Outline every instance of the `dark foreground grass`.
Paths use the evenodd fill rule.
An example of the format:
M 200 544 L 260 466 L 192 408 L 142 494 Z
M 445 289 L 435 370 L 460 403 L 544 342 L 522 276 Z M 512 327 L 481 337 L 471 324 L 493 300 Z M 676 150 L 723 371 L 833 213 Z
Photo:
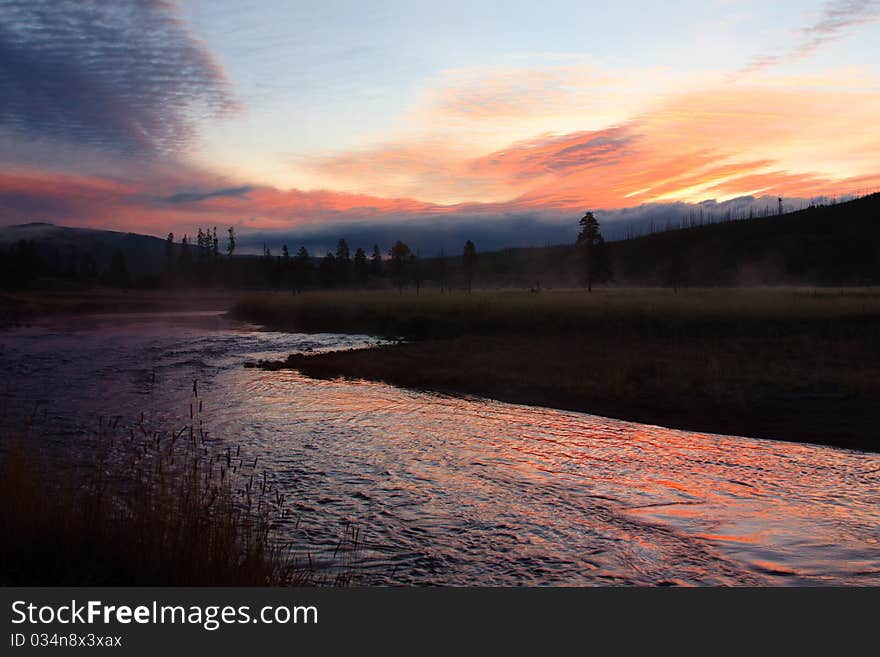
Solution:
M 200 431 L 154 432 L 141 426 L 120 437 L 109 427 L 102 427 L 90 444 L 80 445 L 76 453 L 43 444 L 23 431 L 0 436 L 0 536 L 0 585 L 103 586 L 268 586 L 348 583 L 352 570 L 339 569 L 335 581 L 317 581 L 312 570 L 294 559 L 292 547 L 279 540 L 274 527 L 287 518 L 284 496 L 272 488 L 256 460 L 244 458 L 236 448 L 211 450 Z
M 297 298 L 270 296 L 251 298 L 237 304 L 232 312 L 283 330 L 356 332 L 408 338 L 412 342 L 359 351 L 290 356 L 286 361 L 261 364 L 267 368 L 290 367 L 316 377 L 376 380 L 419 389 L 479 395 L 512 402 L 556 407 L 685 429 L 811 442 L 873 450 L 880 449 L 875 413 L 880 401 L 880 295 L 877 290 L 708 290 L 683 292 L 615 290 L 589 295 L 583 293 L 444 295 L 303 295 Z

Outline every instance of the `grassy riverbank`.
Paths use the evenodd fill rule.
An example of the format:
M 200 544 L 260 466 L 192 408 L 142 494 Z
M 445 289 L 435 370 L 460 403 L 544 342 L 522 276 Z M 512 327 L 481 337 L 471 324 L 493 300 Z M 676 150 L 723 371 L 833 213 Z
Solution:
M 486 293 L 470 295 L 352 294 L 261 295 L 241 300 L 232 309 L 233 316 L 261 322 L 277 330 L 352 332 L 404 337 L 412 342 L 362 351 L 300 356 L 263 366 L 294 368 L 314 377 L 376 380 L 413 388 L 480 395 L 507 401 L 569 409 L 685 429 L 812 442 L 874 450 L 880 449 L 874 414 L 880 395 L 880 291 L 873 289 L 713 289 L 674 293 L 664 290 L 607 290 L 589 295 L 582 292 L 528 293 Z
M 83 439 L 75 448 L 48 443 L 25 426 L 17 430 L 0 427 L 0 534 L 10 540 L 0 541 L 0 585 L 103 586 L 266 586 L 318 584 L 311 569 L 294 559 L 292 550 L 275 529 L 288 521 L 284 495 L 272 488 L 257 460 L 245 456 L 237 449 L 208 444 L 202 432 L 185 428 L 175 432 L 153 431 L 139 424 L 125 432 L 103 424 L 91 439 Z M 331 583 L 348 583 L 351 573 L 343 568 Z

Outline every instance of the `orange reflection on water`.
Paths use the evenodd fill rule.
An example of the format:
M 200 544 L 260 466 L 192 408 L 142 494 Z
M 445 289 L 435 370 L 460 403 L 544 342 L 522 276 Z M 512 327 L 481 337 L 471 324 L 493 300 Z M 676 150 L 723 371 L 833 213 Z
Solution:
M 322 383 L 322 402 L 337 425 L 351 426 L 358 441 L 367 440 L 371 459 L 387 460 L 391 476 L 419 481 L 422 492 L 430 494 L 431 517 L 447 511 L 443 529 L 425 528 L 426 534 L 438 540 L 441 553 L 462 555 L 444 532 L 452 531 L 469 545 L 483 544 L 512 558 L 523 550 L 531 554 L 540 545 L 545 559 L 568 559 L 582 564 L 588 552 L 591 576 L 579 568 L 567 582 L 600 581 L 602 572 L 619 582 L 673 579 L 693 583 L 801 583 L 834 581 L 860 585 L 878 581 L 870 569 L 880 567 L 880 555 L 874 535 L 880 519 L 880 483 L 877 476 L 878 456 L 809 445 L 684 432 L 567 412 L 404 391 L 378 384 Z M 283 381 L 272 375 L 262 383 L 269 388 L 304 385 L 298 374 L 286 373 Z M 368 437 L 357 424 L 369 417 Z
M 293 336 L 237 327 L 176 325 L 154 321 L 128 330 L 121 326 L 91 331 L 31 328 L 0 336 L 0 370 L 16 377 L 15 393 L 30 412 L 36 399 L 54 398 L 53 412 L 64 418 L 86 409 L 100 415 L 109 403 L 119 414 L 148 402 L 152 408 L 187 411 L 192 379 L 199 377 L 210 435 L 241 446 L 260 460 L 292 502 L 296 520 L 282 526 L 306 553 L 329 560 L 347 523 L 356 523 L 365 540 L 358 568 L 365 583 L 468 584 L 472 585 L 565 584 L 880 584 L 880 455 L 810 445 L 684 432 L 575 413 L 409 391 L 373 383 L 311 380 L 291 371 L 269 372 L 241 367 L 243 362 L 304 349 L 338 348 L 358 344 L 340 336 Z M 149 388 L 152 370 L 158 372 L 158 385 Z

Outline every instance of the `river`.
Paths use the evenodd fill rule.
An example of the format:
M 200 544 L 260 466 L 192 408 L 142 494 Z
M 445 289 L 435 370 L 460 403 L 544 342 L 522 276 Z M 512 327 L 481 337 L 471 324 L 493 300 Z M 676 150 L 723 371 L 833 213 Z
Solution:
M 181 426 L 188 420 L 193 379 L 198 379 L 209 434 L 261 459 L 292 503 L 297 522 L 282 526 L 301 553 L 313 555 L 320 569 L 349 526 L 357 526 L 361 536 L 355 573 L 361 584 L 520 585 L 880 585 L 880 454 L 785 442 L 685 432 L 571 412 L 405 390 L 377 383 L 311 380 L 295 372 L 248 369 L 242 364 L 261 358 L 284 358 L 288 353 L 362 347 L 372 343 L 367 336 L 283 334 L 228 320 L 218 313 L 155 313 L 43 319 L 27 326 L 0 331 L 0 385 L 7 419 L 34 413 L 42 430 L 71 444 L 95 429 L 101 416 L 133 423 L 143 411 L 154 425 Z

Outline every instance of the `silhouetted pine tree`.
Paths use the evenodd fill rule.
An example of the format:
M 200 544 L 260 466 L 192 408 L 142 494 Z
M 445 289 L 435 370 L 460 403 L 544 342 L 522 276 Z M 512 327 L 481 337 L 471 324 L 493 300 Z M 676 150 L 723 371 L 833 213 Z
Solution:
M 293 287 L 296 292 L 301 292 L 307 287 L 311 266 L 309 253 L 305 247 L 301 246 L 293 260 Z
M 192 268 L 192 256 L 188 236 L 185 234 L 181 241 L 181 247 L 178 259 L 178 269 L 182 277 L 187 280 L 190 275 Z
M 377 244 L 374 244 L 370 262 L 370 275 L 376 278 L 382 277 L 383 272 L 383 266 L 381 253 Z
M 463 263 L 463 270 L 467 292 L 471 293 L 476 271 L 477 259 L 477 255 L 475 245 L 471 240 L 467 240 L 464 247 L 462 265 Z
M 337 278 L 337 266 L 336 259 L 332 253 L 328 252 L 320 262 L 318 273 L 320 281 L 323 287 L 330 288 L 335 286 Z
M 286 288 L 288 286 L 292 287 L 292 276 L 291 259 L 287 244 L 283 244 L 280 259 L 282 286 Z
M 440 287 L 441 295 L 445 292 L 448 286 L 448 268 L 444 249 L 441 249 L 437 258 L 437 277 Z
M 398 289 L 401 294 L 405 282 L 406 266 L 411 254 L 411 250 L 406 244 L 399 240 L 397 240 L 389 251 L 391 275 Z
M 587 211 L 584 217 L 579 220 L 580 231 L 577 238 L 577 244 L 580 248 L 582 256 L 584 282 L 588 292 L 592 291 L 593 282 L 610 279 L 610 264 L 608 260 L 603 237 L 601 235 L 599 223 L 595 218 L 592 212 Z
M 340 239 L 338 242 L 335 256 L 336 278 L 336 282 L 343 286 L 347 285 L 351 280 L 352 268 L 352 262 L 349 247 L 345 239 Z
M 165 260 L 163 268 L 164 276 L 166 285 L 170 284 L 174 271 L 174 233 L 170 231 L 165 241 Z
M 369 267 L 365 251 L 362 248 L 358 247 L 355 253 L 353 261 L 354 274 L 357 284 L 362 287 L 366 285 L 369 274 Z
M 234 227 L 230 226 L 227 230 L 228 235 L 227 240 L 227 245 L 226 250 L 228 257 L 232 257 L 236 247 L 236 240 L 235 236 Z

